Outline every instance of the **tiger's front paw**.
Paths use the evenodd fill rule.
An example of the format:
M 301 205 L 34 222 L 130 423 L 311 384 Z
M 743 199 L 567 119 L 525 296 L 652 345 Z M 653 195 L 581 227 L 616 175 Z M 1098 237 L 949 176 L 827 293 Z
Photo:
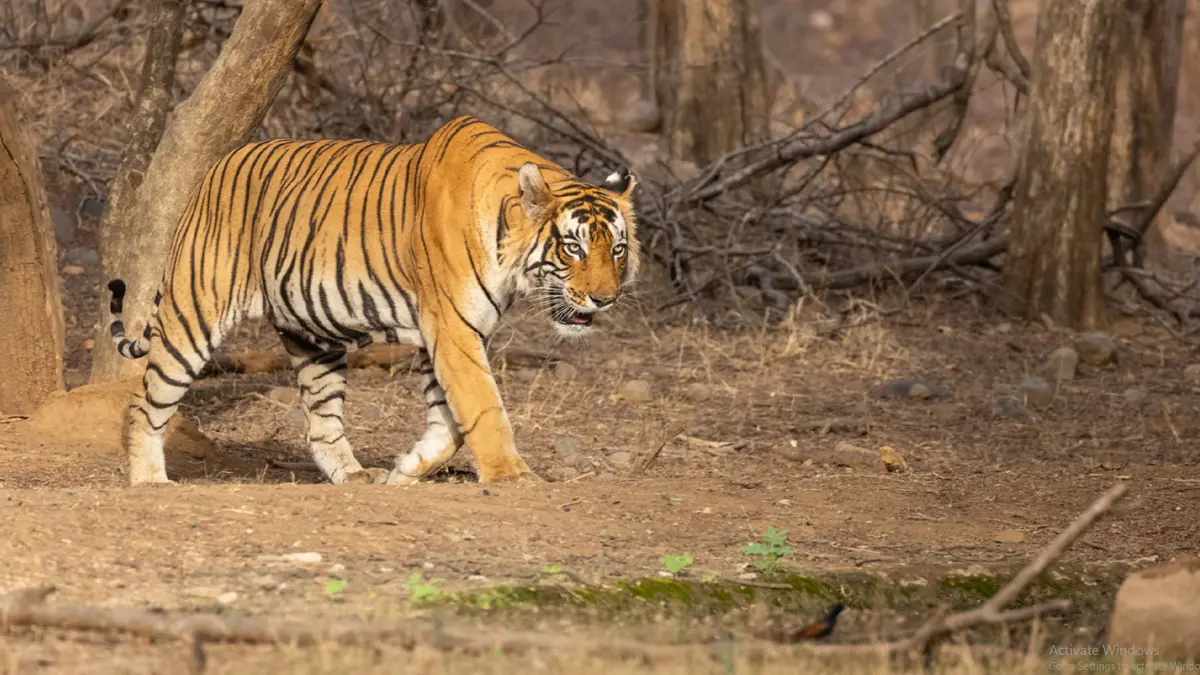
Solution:
M 544 479 L 536 475 L 523 460 L 519 459 L 497 465 L 478 466 L 479 483 L 509 483 L 521 485 L 544 483 Z
M 359 471 L 350 472 L 345 475 L 343 482 L 345 484 L 383 484 L 388 482 L 390 473 L 387 469 L 379 468 L 365 468 Z
M 131 486 L 177 485 L 177 482 L 168 478 L 164 472 L 140 472 L 132 471 L 130 477 L 130 482 Z
M 494 484 L 512 485 L 520 487 L 527 487 L 546 483 L 547 481 L 532 471 L 528 471 L 511 476 L 487 481 L 479 481 Z

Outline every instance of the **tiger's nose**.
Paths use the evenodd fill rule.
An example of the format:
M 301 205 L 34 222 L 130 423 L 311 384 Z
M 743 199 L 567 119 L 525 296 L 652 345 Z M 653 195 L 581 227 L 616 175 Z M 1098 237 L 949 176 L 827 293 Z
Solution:
M 616 294 L 608 294 L 606 295 L 589 295 L 589 297 L 592 302 L 598 309 L 602 309 L 611 305 L 616 301 Z

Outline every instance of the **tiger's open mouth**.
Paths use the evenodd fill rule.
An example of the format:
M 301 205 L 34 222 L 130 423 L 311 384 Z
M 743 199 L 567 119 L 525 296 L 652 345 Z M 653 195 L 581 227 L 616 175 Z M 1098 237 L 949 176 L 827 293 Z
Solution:
M 586 327 L 591 325 L 593 320 L 593 313 L 578 312 L 564 304 L 554 314 L 554 320 L 562 325 Z
M 592 325 L 594 313 L 577 309 L 575 305 L 567 300 L 560 291 L 551 293 L 552 300 L 550 315 L 554 322 L 562 326 L 577 328 L 586 328 Z

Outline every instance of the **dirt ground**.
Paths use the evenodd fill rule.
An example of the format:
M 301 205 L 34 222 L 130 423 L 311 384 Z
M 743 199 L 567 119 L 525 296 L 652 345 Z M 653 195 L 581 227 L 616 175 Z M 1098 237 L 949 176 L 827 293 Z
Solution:
M 530 581 L 554 565 L 592 585 L 658 574 L 661 555 L 690 554 L 693 574 L 733 579 L 747 571 L 747 557 L 737 547 L 759 539 L 768 526 L 787 529 L 794 554 L 784 559 L 788 569 L 804 573 L 899 566 L 1019 563 L 1029 558 L 1102 491 L 1120 479 L 1132 483 L 1126 510 L 1107 519 L 1068 554 L 1067 561 L 1148 564 L 1192 551 L 1200 537 L 1198 446 L 1200 388 L 1182 374 L 1195 355 L 1152 320 L 1123 316 L 1113 326 L 1120 345 L 1115 365 L 1082 368 L 1048 407 L 1007 413 L 996 402 L 1027 374 L 1039 372 L 1049 351 L 1072 342 L 1072 335 L 1040 324 L 1018 325 L 964 297 L 948 305 L 932 294 L 903 303 L 883 297 L 834 327 L 825 310 L 802 311 L 785 325 L 730 313 L 710 320 L 655 314 L 648 299 L 628 309 L 587 343 L 555 343 L 539 316 L 518 317 L 495 338 L 494 360 L 522 453 L 547 482 L 533 486 L 474 484 L 466 450 L 439 480 L 407 488 L 327 485 L 305 463 L 301 417 L 283 393 L 291 374 L 226 375 L 200 382 L 183 407 L 184 415 L 217 442 L 215 450 L 168 458 L 180 486 L 129 489 L 118 449 L 106 443 L 46 444 L 16 420 L 0 425 L 0 589 L 53 583 L 63 602 L 326 616 L 393 616 L 413 590 L 404 583 L 414 571 L 456 590 Z M 404 358 L 392 367 L 351 370 L 348 409 L 349 435 L 365 465 L 388 466 L 423 430 L 417 375 Z M 178 646 L 16 631 L 0 643 L 12 671 L 102 672 L 152 672 L 183 657 Z M 893 378 L 923 378 L 939 396 L 924 400 L 886 398 L 878 388 Z M 220 648 L 212 658 L 227 667 L 277 659 L 259 648 Z M 299 650 L 295 672 L 342 672 L 355 657 L 343 650 L 323 667 Z M 872 454 L 886 444 L 905 455 L 910 472 L 888 473 Z M 245 329 L 232 350 L 272 347 L 267 331 Z M 629 401 L 621 393 L 632 378 L 651 383 L 651 400 Z M 333 577 L 347 581 L 336 602 L 327 602 L 323 590 Z M 319 564 L 285 563 L 288 553 L 319 553 Z M 1017 530 L 1023 542 L 996 542 L 1004 530 Z

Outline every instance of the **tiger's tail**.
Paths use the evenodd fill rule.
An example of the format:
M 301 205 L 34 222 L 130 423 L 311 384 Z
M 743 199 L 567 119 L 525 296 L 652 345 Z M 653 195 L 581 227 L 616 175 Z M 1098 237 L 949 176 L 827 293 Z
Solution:
M 112 294 L 110 302 L 110 312 L 112 319 L 110 326 L 110 331 L 114 345 L 119 354 L 126 358 L 137 359 L 145 356 L 149 353 L 151 332 L 151 326 L 149 320 L 146 325 L 141 338 L 135 339 L 126 338 L 124 325 L 121 318 L 124 297 L 126 293 L 126 285 L 122 279 L 113 279 L 108 284 L 108 288 Z

